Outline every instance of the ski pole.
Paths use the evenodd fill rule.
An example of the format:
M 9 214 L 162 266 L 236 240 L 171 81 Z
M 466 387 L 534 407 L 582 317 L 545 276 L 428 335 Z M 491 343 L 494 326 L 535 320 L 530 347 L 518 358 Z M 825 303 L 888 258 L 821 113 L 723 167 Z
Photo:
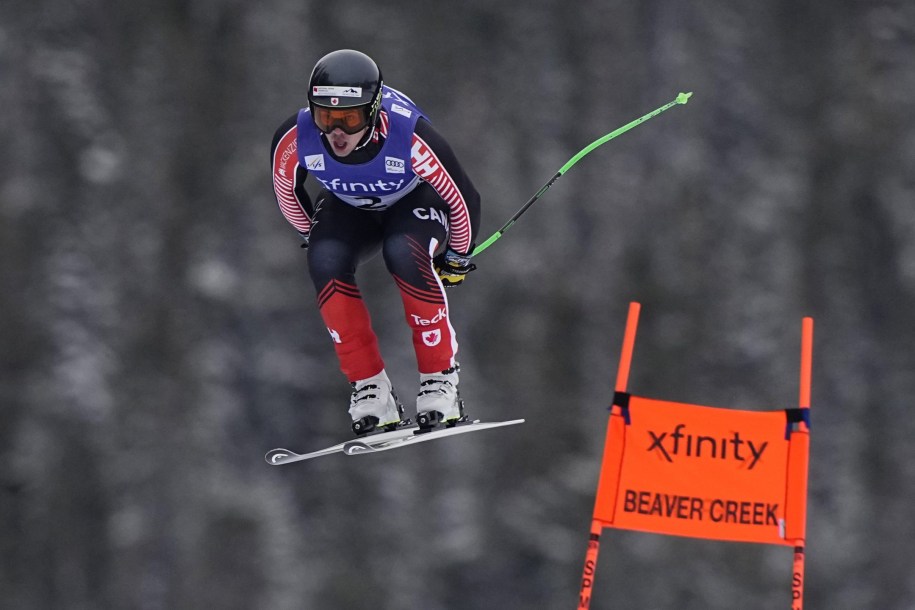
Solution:
M 519 219 L 521 215 L 547 191 L 556 181 L 582 158 L 598 147 L 672 107 L 678 104 L 686 104 L 692 92 L 685 93 L 681 92 L 675 99 L 645 115 L 601 137 L 584 148 L 566 162 L 550 180 L 532 197 L 495 233 L 474 249 L 472 256 L 478 255 L 494 243 Z

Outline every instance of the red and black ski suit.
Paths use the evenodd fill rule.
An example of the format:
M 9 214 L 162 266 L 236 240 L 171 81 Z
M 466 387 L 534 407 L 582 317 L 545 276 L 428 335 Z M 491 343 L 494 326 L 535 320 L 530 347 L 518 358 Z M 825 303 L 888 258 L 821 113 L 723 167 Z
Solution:
M 288 118 L 274 134 L 271 151 L 273 182 L 277 202 L 285 218 L 305 239 L 308 246 L 308 268 L 315 287 L 320 313 L 334 343 L 342 371 L 352 383 L 373 376 L 384 368 L 370 317 L 356 283 L 355 272 L 359 263 L 381 251 L 387 268 L 401 293 L 407 325 L 411 328 L 419 373 L 437 373 L 453 367 L 458 344 L 450 320 L 446 294 L 432 263 L 433 256 L 447 248 L 465 256 L 472 250 L 480 219 L 480 196 L 445 140 L 424 117 L 416 121 L 409 144 L 409 159 L 402 171 L 411 181 L 416 176 L 420 181 L 417 186 L 381 210 L 369 203 L 359 206 L 334 195 L 328 187 L 321 188 L 314 203 L 304 188 L 307 171 L 298 155 L 300 113 Z M 370 162 L 389 148 L 384 147 L 391 118 L 383 106 L 370 141 L 343 158 L 334 156 L 322 135 L 323 154 L 337 163 L 358 165 Z M 326 185 L 330 177 L 324 172 L 320 181 Z

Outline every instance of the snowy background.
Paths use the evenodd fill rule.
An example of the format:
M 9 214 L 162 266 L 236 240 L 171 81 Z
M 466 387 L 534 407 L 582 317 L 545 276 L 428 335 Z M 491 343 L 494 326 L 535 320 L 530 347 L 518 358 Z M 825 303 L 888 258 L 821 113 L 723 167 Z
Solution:
M 437 2 L 241 0 L 4 0 L 0 9 L 0 603 L 2 609 L 398 609 L 573 608 L 577 601 L 606 423 L 628 302 L 643 303 L 630 390 L 646 395 L 750 410 L 796 405 L 801 317 L 816 319 L 806 600 L 808 609 L 915 609 L 915 347 L 915 4 L 908 0 L 498 1 Z M 269 168 L 269 141 L 280 122 L 304 104 L 308 74 L 319 56 L 344 46 L 360 49 L 377 59 L 388 83 L 412 96 L 449 140 L 484 197 L 483 238 L 498 229 L 573 153 L 603 134 L 691 90 L 694 97 L 597 150 L 569 171 L 478 263 L 479 270 L 449 295 L 461 344 L 462 390 L 471 415 L 491 420 L 525 417 L 527 424 L 362 458 L 334 457 L 273 469 L 261 457 L 272 446 L 312 451 L 348 435 L 348 390 L 317 312 L 303 249 L 273 200 Z M 604 535 L 592 608 L 785 609 L 790 601 L 791 549 L 682 539 L 610 530 Z M 402 396 L 413 397 L 419 384 L 398 294 L 378 258 L 359 275 L 392 376 Z

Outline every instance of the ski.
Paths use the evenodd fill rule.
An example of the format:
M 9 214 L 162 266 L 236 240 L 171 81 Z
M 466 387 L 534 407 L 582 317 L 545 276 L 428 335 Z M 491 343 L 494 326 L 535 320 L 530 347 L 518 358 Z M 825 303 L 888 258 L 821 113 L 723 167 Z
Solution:
M 523 423 L 525 419 L 517 419 L 508 421 L 494 422 L 485 422 L 478 420 L 460 422 L 451 427 L 439 427 L 426 431 L 416 426 L 407 427 L 388 432 L 382 432 L 342 442 L 327 448 L 309 453 L 301 454 L 282 448 L 271 449 L 265 456 L 266 463 L 276 466 L 315 458 L 338 453 L 349 455 L 357 455 L 379 452 L 460 434 Z

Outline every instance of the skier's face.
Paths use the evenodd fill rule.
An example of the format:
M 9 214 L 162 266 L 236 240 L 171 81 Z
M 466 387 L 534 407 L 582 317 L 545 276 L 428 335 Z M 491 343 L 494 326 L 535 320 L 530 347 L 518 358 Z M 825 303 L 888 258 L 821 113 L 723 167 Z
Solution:
M 338 128 L 333 129 L 326 137 L 334 154 L 338 157 L 345 157 L 352 152 L 363 137 L 368 127 L 366 127 L 354 134 L 347 134 L 342 129 Z

